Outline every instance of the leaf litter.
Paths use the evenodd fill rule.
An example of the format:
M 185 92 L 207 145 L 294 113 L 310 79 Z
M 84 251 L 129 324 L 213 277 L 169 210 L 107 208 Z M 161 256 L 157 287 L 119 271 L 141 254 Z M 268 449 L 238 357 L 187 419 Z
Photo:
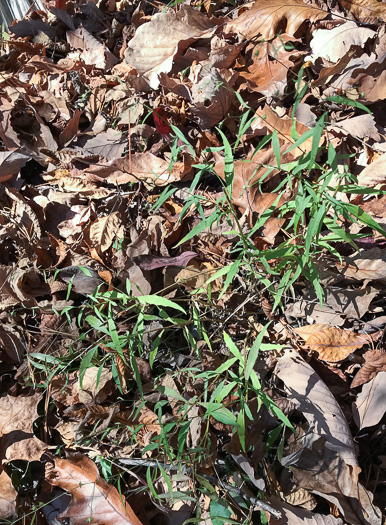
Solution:
M 185 2 L 43 0 L 44 10 L 32 11 L 2 34 L 0 70 L 0 389 L 0 451 L 0 520 L 30 523 L 180 523 L 193 518 L 199 523 L 381 524 L 385 489 L 384 375 L 385 205 L 385 5 L 374 0 L 329 2 L 325 1 Z

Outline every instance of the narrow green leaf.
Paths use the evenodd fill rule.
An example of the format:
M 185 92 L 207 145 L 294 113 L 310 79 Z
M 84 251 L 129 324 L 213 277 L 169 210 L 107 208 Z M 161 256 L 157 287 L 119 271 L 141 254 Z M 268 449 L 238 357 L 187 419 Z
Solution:
M 161 296 L 153 295 L 145 295 L 136 297 L 136 298 L 140 304 L 147 305 L 151 305 L 160 306 L 168 308 L 172 308 L 180 311 L 185 314 L 185 310 L 178 304 L 168 299 Z

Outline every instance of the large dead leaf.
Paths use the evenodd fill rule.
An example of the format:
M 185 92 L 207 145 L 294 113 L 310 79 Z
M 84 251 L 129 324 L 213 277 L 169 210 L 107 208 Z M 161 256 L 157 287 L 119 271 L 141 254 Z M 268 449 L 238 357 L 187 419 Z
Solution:
M 344 259 L 344 263 L 336 263 L 336 266 L 339 271 L 345 278 L 349 278 L 357 280 L 382 280 L 386 279 L 386 255 L 385 251 L 377 247 L 369 250 L 366 250 Z
M 113 184 L 122 184 L 140 182 L 158 186 L 164 186 L 170 183 L 182 180 L 188 179 L 192 172 L 192 164 L 191 157 L 184 158 L 183 162 L 174 162 L 172 165 L 167 161 L 147 151 L 142 153 L 136 153 L 130 158 L 127 156 L 116 160 L 108 165 L 92 165 L 87 171 L 92 174 Z
M 16 174 L 19 172 L 20 168 L 24 166 L 29 159 L 28 156 L 16 151 L 8 150 L 10 151 L 0 151 L 0 182 L 4 176 L 5 177 L 10 174 Z
M 313 37 L 310 44 L 312 51 L 312 60 L 315 61 L 318 57 L 322 57 L 331 62 L 335 63 L 346 54 L 353 45 L 364 47 L 368 39 L 375 36 L 376 32 L 368 28 L 360 27 L 353 21 L 349 21 L 341 25 L 332 29 L 321 29 L 317 30 L 313 33 Z
M 199 119 L 201 129 L 207 129 L 215 125 L 223 119 L 229 108 L 234 97 L 234 91 L 232 88 L 238 74 L 233 74 L 228 70 L 220 70 L 216 68 L 212 68 L 207 73 L 203 75 L 199 82 L 193 85 L 191 92 L 193 101 L 195 105 L 192 109 L 192 113 Z
M 293 36 L 305 20 L 309 20 L 312 22 L 325 18 L 328 13 L 324 11 L 314 4 L 307 4 L 300 0 L 288 0 L 284 2 L 281 0 L 257 0 L 254 4 L 251 9 L 245 12 L 235 20 L 229 22 L 225 27 L 225 32 L 232 32 L 239 33 L 247 39 L 250 39 L 259 35 L 266 40 L 272 39 L 278 32 L 278 28 L 281 22 L 284 21 L 284 32 Z
M 134 37 L 130 40 L 125 55 L 125 62 L 129 64 L 148 79 L 151 87 L 155 90 L 159 85 L 158 74 L 162 72 L 167 73 L 171 70 L 175 54 L 180 53 L 196 40 L 210 36 L 214 26 L 207 16 L 199 11 L 183 4 L 177 13 L 173 10 L 153 15 L 150 22 L 142 25 L 138 28 Z
M 384 185 L 386 182 L 386 155 L 385 153 L 373 162 L 363 169 L 363 171 L 359 174 L 358 179 L 358 184 L 362 186 L 372 187 L 373 188 L 379 185 Z
M 277 519 L 270 515 L 269 518 L 269 525 L 343 525 L 343 521 L 339 518 L 336 518 L 331 515 L 324 515 L 315 513 L 300 507 L 287 504 L 274 497 L 269 497 L 267 501 L 276 509 L 280 511 L 283 518 Z
M 357 481 L 357 471 L 344 462 L 337 452 L 326 447 L 324 439 L 308 433 L 307 437 L 303 439 L 305 446 L 290 456 L 282 459 L 283 463 L 291 467 L 291 472 L 297 485 L 325 499 L 335 506 L 344 517 L 347 524 L 354 525 L 381 525 L 382 519 L 380 510 L 372 505 L 372 500 L 363 488 Z
M 343 330 L 339 328 L 332 327 L 319 329 L 319 325 L 311 325 L 311 328 L 316 327 L 311 335 L 306 336 L 303 334 L 306 338 L 306 342 L 310 349 L 318 353 L 318 358 L 324 361 L 335 363 L 346 359 L 355 349 L 360 348 L 365 344 L 370 342 L 370 338 L 364 334 L 357 334 L 348 330 Z
M 246 50 L 246 69 L 240 72 L 240 76 L 246 80 L 246 86 L 250 89 L 256 91 L 268 97 L 273 95 L 278 96 L 283 95 L 287 86 L 287 75 L 289 70 L 299 53 L 293 50 L 289 51 L 285 50 L 285 44 L 295 39 L 287 35 L 282 35 L 271 43 L 265 42 L 260 42 L 256 44 L 250 44 Z
M 376 425 L 382 418 L 386 410 L 386 406 L 385 402 L 386 396 L 386 370 L 378 373 L 373 379 L 364 385 L 353 406 L 353 415 L 356 423 L 360 429 Z
M 279 138 L 287 147 L 296 141 L 292 137 L 291 132 L 293 124 L 293 119 L 285 115 L 286 116 L 281 117 L 266 104 L 263 108 L 259 108 L 255 113 L 256 119 L 252 124 L 251 127 L 255 134 L 264 135 L 277 131 Z M 292 158 L 296 158 L 311 150 L 312 144 L 312 137 L 302 143 L 299 147 L 292 150 L 288 155 Z M 296 122 L 296 131 L 300 137 L 310 129 L 299 122 Z M 322 136 L 320 140 L 320 146 L 324 140 Z M 286 158 L 282 157 L 282 162 L 286 162 Z
M 366 137 L 371 138 L 375 140 L 380 140 L 380 138 L 373 115 L 366 114 L 343 120 L 338 123 L 333 123 L 326 128 L 330 131 L 333 131 L 335 135 L 338 133 L 345 135 L 350 135 L 357 138 L 362 139 Z
M 379 510 L 370 505 L 364 504 L 360 498 L 361 488 L 358 484 L 358 475 L 360 471 L 357 462 L 355 448 L 349 427 L 342 411 L 331 392 L 311 367 L 292 349 L 286 349 L 285 354 L 279 361 L 276 369 L 278 377 L 284 382 L 287 395 L 307 420 L 310 428 L 301 436 L 294 439 L 294 450 L 282 460 L 283 465 L 290 466 L 297 485 L 323 497 L 338 507 L 350 525 L 367 525 L 371 523 L 381 525 Z M 366 520 L 365 513 L 373 513 L 377 518 L 370 522 Z
M 130 506 L 118 492 L 117 489 L 107 483 L 99 476 L 97 467 L 92 460 L 80 454 L 76 454 L 72 459 L 55 459 L 55 469 L 50 479 L 51 483 L 71 493 L 72 501 L 66 510 L 59 515 L 59 520 L 70 519 L 73 525 L 84 525 L 85 523 L 111 525 L 142 525 Z
M 42 398 L 42 394 L 34 394 L 33 396 L 21 397 L 6 396 L 0 399 L 0 449 L 2 452 L 2 457 L 8 461 L 15 460 L 23 460 L 30 461 L 39 460 L 44 451 L 50 448 L 33 434 L 33 423 L 38 418 L 37 407 Z
M 356 453 L 350 430 L 345 417 L 337 402 L 326 385 L 309 365 L 292 349 L 286 349 L 284 356 L 279 359 L 276 371 L 277 376 L 284 382 L 286 391 L 291 400 L 308 421 L 311 431 L 326 439 L 325 447 L 337 452 L 343 461 L 349 465 L 357 467 Z
M 325 302 L 321 307 L 318 297 L 313 289 L 308 290 L 305 294 L 303 299 L 294 303 L 287 308 L 286 312 L 289 316 L 294 317 L 306 318 L 311 317 L 317 323 L 325 323 L 331 326 L 342 326 L 346 318 L 360 319 L 368 312 L 370 304 L 379 292 L 376 288 L 368 287 L 360 289 L 333 289 L 329 287 L 325 289 Z M 301 327 L 297 331 L 305 328 Z

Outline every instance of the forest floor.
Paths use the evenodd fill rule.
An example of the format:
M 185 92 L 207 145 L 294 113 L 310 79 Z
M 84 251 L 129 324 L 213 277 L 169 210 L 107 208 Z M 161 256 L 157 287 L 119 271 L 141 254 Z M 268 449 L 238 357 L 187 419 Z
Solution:
M 382 525 L 386 492 L 386 326 L 385 303 L 386 256 L 386 4 L 375 0 L 319 0 L 189 1 L 45 0 L 46 10 L 31 12 L 0 35 L 0 524 L 55 525 L 59 523 L 113 525 L 251 524 L 290 525 Z

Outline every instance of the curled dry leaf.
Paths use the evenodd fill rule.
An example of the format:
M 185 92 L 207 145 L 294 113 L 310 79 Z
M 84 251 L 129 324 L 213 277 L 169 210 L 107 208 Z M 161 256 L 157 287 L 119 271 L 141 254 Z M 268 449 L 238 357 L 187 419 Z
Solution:
M 38 418 L 37 407 L 42 398 L 42 394 L 34 394 L 33 396 L 21 397 L 6 396 L 0 399 L 0 449 L 2 452 L 2 457 L 8 461 L 15 460 L 35 461 L 39 460 L 44 451 L 50 448 L 33 434 L 33 423 Z
M 381 351 L 383 352 L 375 358 L 371 359 L 371 358 L 367 359 L 366 357 L 369 352 L 365 354 L 366 361 L 356 375 L 353 380 L 351 384 L 351 388 L 355 388 L 369 381 L 374 378 L 377 373 L 382 371 L 386 373 L 386 352 Z
M 306 20 L 313 22 L 320 20 L 326 17 L 328 12 L 321 9 L 316 5 L 311 3 L 307 4 L 301 0 L 287 0 L 285 3 L 280 0 L 256 0 L 251 9 L 245 12 L 235 20 L 233 20 L 225 26 L 225 32 L 235 32 L 249 39 L 259 35 L 266 40 L 272 39 L 277 33 L 277 29 L 280 23 L 285 19 L 286 25 L 284 32 L 292 36 L 296 33 L 302 23 Z
M 80 454 L 76 454 L 72 459 L 55 459 L 55 469 L 52 474 L 51 483 L 69 492 L 72 496 L 72 501 L 65 511 L 58 516 L 59 520 L 70 519 L 73 525 L 84 525 L 85 523 L 111 525 L 142 525 L 130 506 L 118 492 L 116 488 L 110 485 L 99 477 L 98 470 L 92 460 Z
M 300 335 L 304 336 L 307 344 L 311 350 L 318 353 L 318 358 L 324 361 L 335 363 L 346 359 L 355 349 L 360 348 L 365 344 L 370 342 L 371 338 L 364 334 L 358 334 L 351 331 L 333 327 L 329 327 L 327 328 L 319 329 L 315 331 L 310 327 L 311 334 L 309 335 L 304 332 Z M 311 327 L 316 326 L 320 327 L 326 325 L 311 325 Z

